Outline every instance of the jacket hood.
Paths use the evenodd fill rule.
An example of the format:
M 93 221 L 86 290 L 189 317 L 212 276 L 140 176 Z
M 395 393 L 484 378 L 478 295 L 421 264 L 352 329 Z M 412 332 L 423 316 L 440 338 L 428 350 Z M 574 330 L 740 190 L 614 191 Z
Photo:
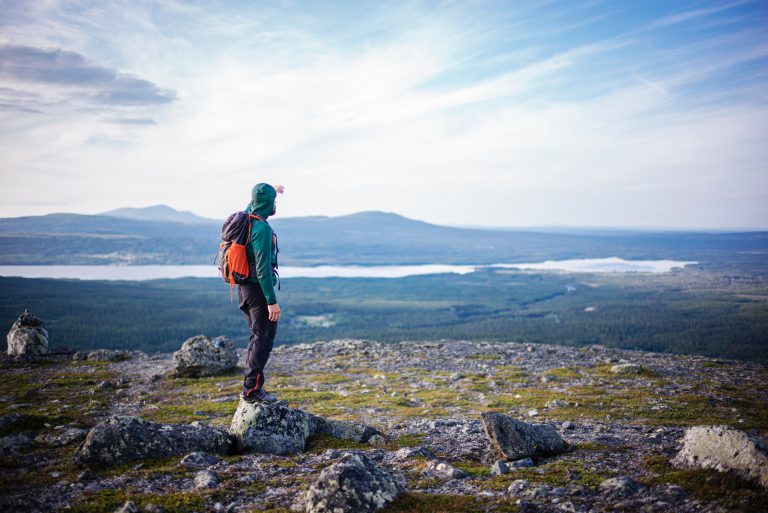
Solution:
M 275 205 L 276 191 L 271 185 L 264 183 L 259 183 L 254 186 L 251 193 L 251 201 L 246 209 L 246 212 L 256 214 L 265 220 L 273 214 Z

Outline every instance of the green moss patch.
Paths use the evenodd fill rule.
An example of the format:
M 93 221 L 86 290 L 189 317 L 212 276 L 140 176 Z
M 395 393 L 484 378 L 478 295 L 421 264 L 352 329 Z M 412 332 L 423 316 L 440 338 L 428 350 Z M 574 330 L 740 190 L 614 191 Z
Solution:
M 648 480 L 648 485 L 673 484 L 680 486 L 702 502 L 718 506 L 728 511 L 737 511 L 747 513 L 753 513 L 757 511 L 768 511 L 768 496 L 765 489 L 754 483 L 744 480 L 734 473 L 730 472 L 721 473 L 710 469 L 677 469 L 670 464 L 664 455 L 654 455 L 644 458 L 643 465 L 653 473 L 653 477 Z

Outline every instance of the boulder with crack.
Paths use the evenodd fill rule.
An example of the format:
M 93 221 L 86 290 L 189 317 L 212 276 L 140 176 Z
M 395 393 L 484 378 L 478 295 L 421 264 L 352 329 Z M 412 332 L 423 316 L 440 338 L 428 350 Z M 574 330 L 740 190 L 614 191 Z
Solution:
M 316 481 L 311 484 L 306 496 L 306 513 L 337 512 L 351 512 L 370 513 L 375 512 L 394 500 L 404 489 L 402 483 L 389 471 L 373 462 L 364 455 L 351 453 L 346 455 L 338 462 L 324 469 Z
M 529 457 L 533 458 L 543 456 L 558 454 L 567 450 L 568 444 L 562 438 L 554 426 L 546 424 L 537 425 L 524 422 L 496 412 L 486 412 L 481 414 L 482 423 L 492 450 L 498 457 L 504 460 L 515 460 Z
M 678 467 L 689 467 L 710 468 L 721 472 L 733 471 L 747 479 L 756 481 L 764 487 L 768 488 L 768 445 L 763 441 L 757 438 L 751 437 L 744 432 L 725 425 L 715 426 L 702 425 L 688 428 L 683 439 L 682 449 L 672 460 L 672 464 Z
M 180 350 L 173 354 L 174 366 L 171 372 L 172 377 L 199 377 L 219 375 L 235 368 L 238 359 L 234 344 L 226 337 L 219 337 L 212 339 L 202 335 L 188 338 L 183 344 Z
M 85 440 L 76 451 L 73 457 L 74 462 L 82 466 L 93 466 L 106 467 L 134 460 L 175 456 L 197 451 L 202 451 L 227 455 L 232 444 L 229 435 L 223 430 L 198 422 L 190 424 L 162 424 L 151 422 L 135 416 L 113 416 L 95 426 L 88 434 Z

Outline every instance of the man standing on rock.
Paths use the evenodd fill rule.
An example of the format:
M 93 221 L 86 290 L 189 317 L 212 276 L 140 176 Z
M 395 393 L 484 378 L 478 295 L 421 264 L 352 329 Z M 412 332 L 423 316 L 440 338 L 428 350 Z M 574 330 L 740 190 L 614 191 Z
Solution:
M 246 283 L 238 286 L 238 307 L 244 312 L 249 326 L 250 334 L 246 357 L 246 367 L 242 395 L 243 400 L 250 402 L 275 400 L 274 396 L 263 389 L 265 379 L 264 370 L 272 349 L 278 321 L 281 315 L 274 288 L 278 281 L 276 273 L 278 248 L 276 237 L 266 218 L 276 214 L 275 200 L 277 193 L 284 194 L 284 188 L 281 184 L 274 187 L 265 183 L 259 183 L 252 188 L 251 200 L 246 209 L 247 213 L 252 214 L 250 236 L 246 249 L 251 272 Z

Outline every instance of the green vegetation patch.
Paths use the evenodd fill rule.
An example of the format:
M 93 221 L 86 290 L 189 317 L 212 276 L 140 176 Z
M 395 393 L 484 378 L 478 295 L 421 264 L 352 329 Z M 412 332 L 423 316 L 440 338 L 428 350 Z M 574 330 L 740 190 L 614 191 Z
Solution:
M 702 502 L 718 506 L 724 510 L 751 513 L 758 511 L 768 511 L 768 495 L 763 488 L 756 484 L 745 480 L 732 472 L 721 473 L 711 469 L 680 469 L 673 467 L 664 455 L 653 455 L 643 458 L 643 465 L 653 473 L 653 477 L 647 481 L 649 485 L 674 484 L 683 488 Z
M 95 492 L 85 492 L 81 501 L 72 505 L 68 511 L 75 513 L 101 513 L 113 511 L 129 500 L 133 501 L 141 511 L 146 505 L 151 504 L 162 506 L 165 513 L 187 513 L 205 510 L 205 498 L 203 494 L 196 492 L 181 492 L 158 494 L 133 493 L 129 491 L 108 489 Z
M 520 510 L 517 505 L 508 500 L 475 497 L 466 495 L 434 494 L 407 492 L 402 494 L 392 503 L 382 509 L 379 513 L 471 513 L 475 512 L 502 513 L 516 513 Z

